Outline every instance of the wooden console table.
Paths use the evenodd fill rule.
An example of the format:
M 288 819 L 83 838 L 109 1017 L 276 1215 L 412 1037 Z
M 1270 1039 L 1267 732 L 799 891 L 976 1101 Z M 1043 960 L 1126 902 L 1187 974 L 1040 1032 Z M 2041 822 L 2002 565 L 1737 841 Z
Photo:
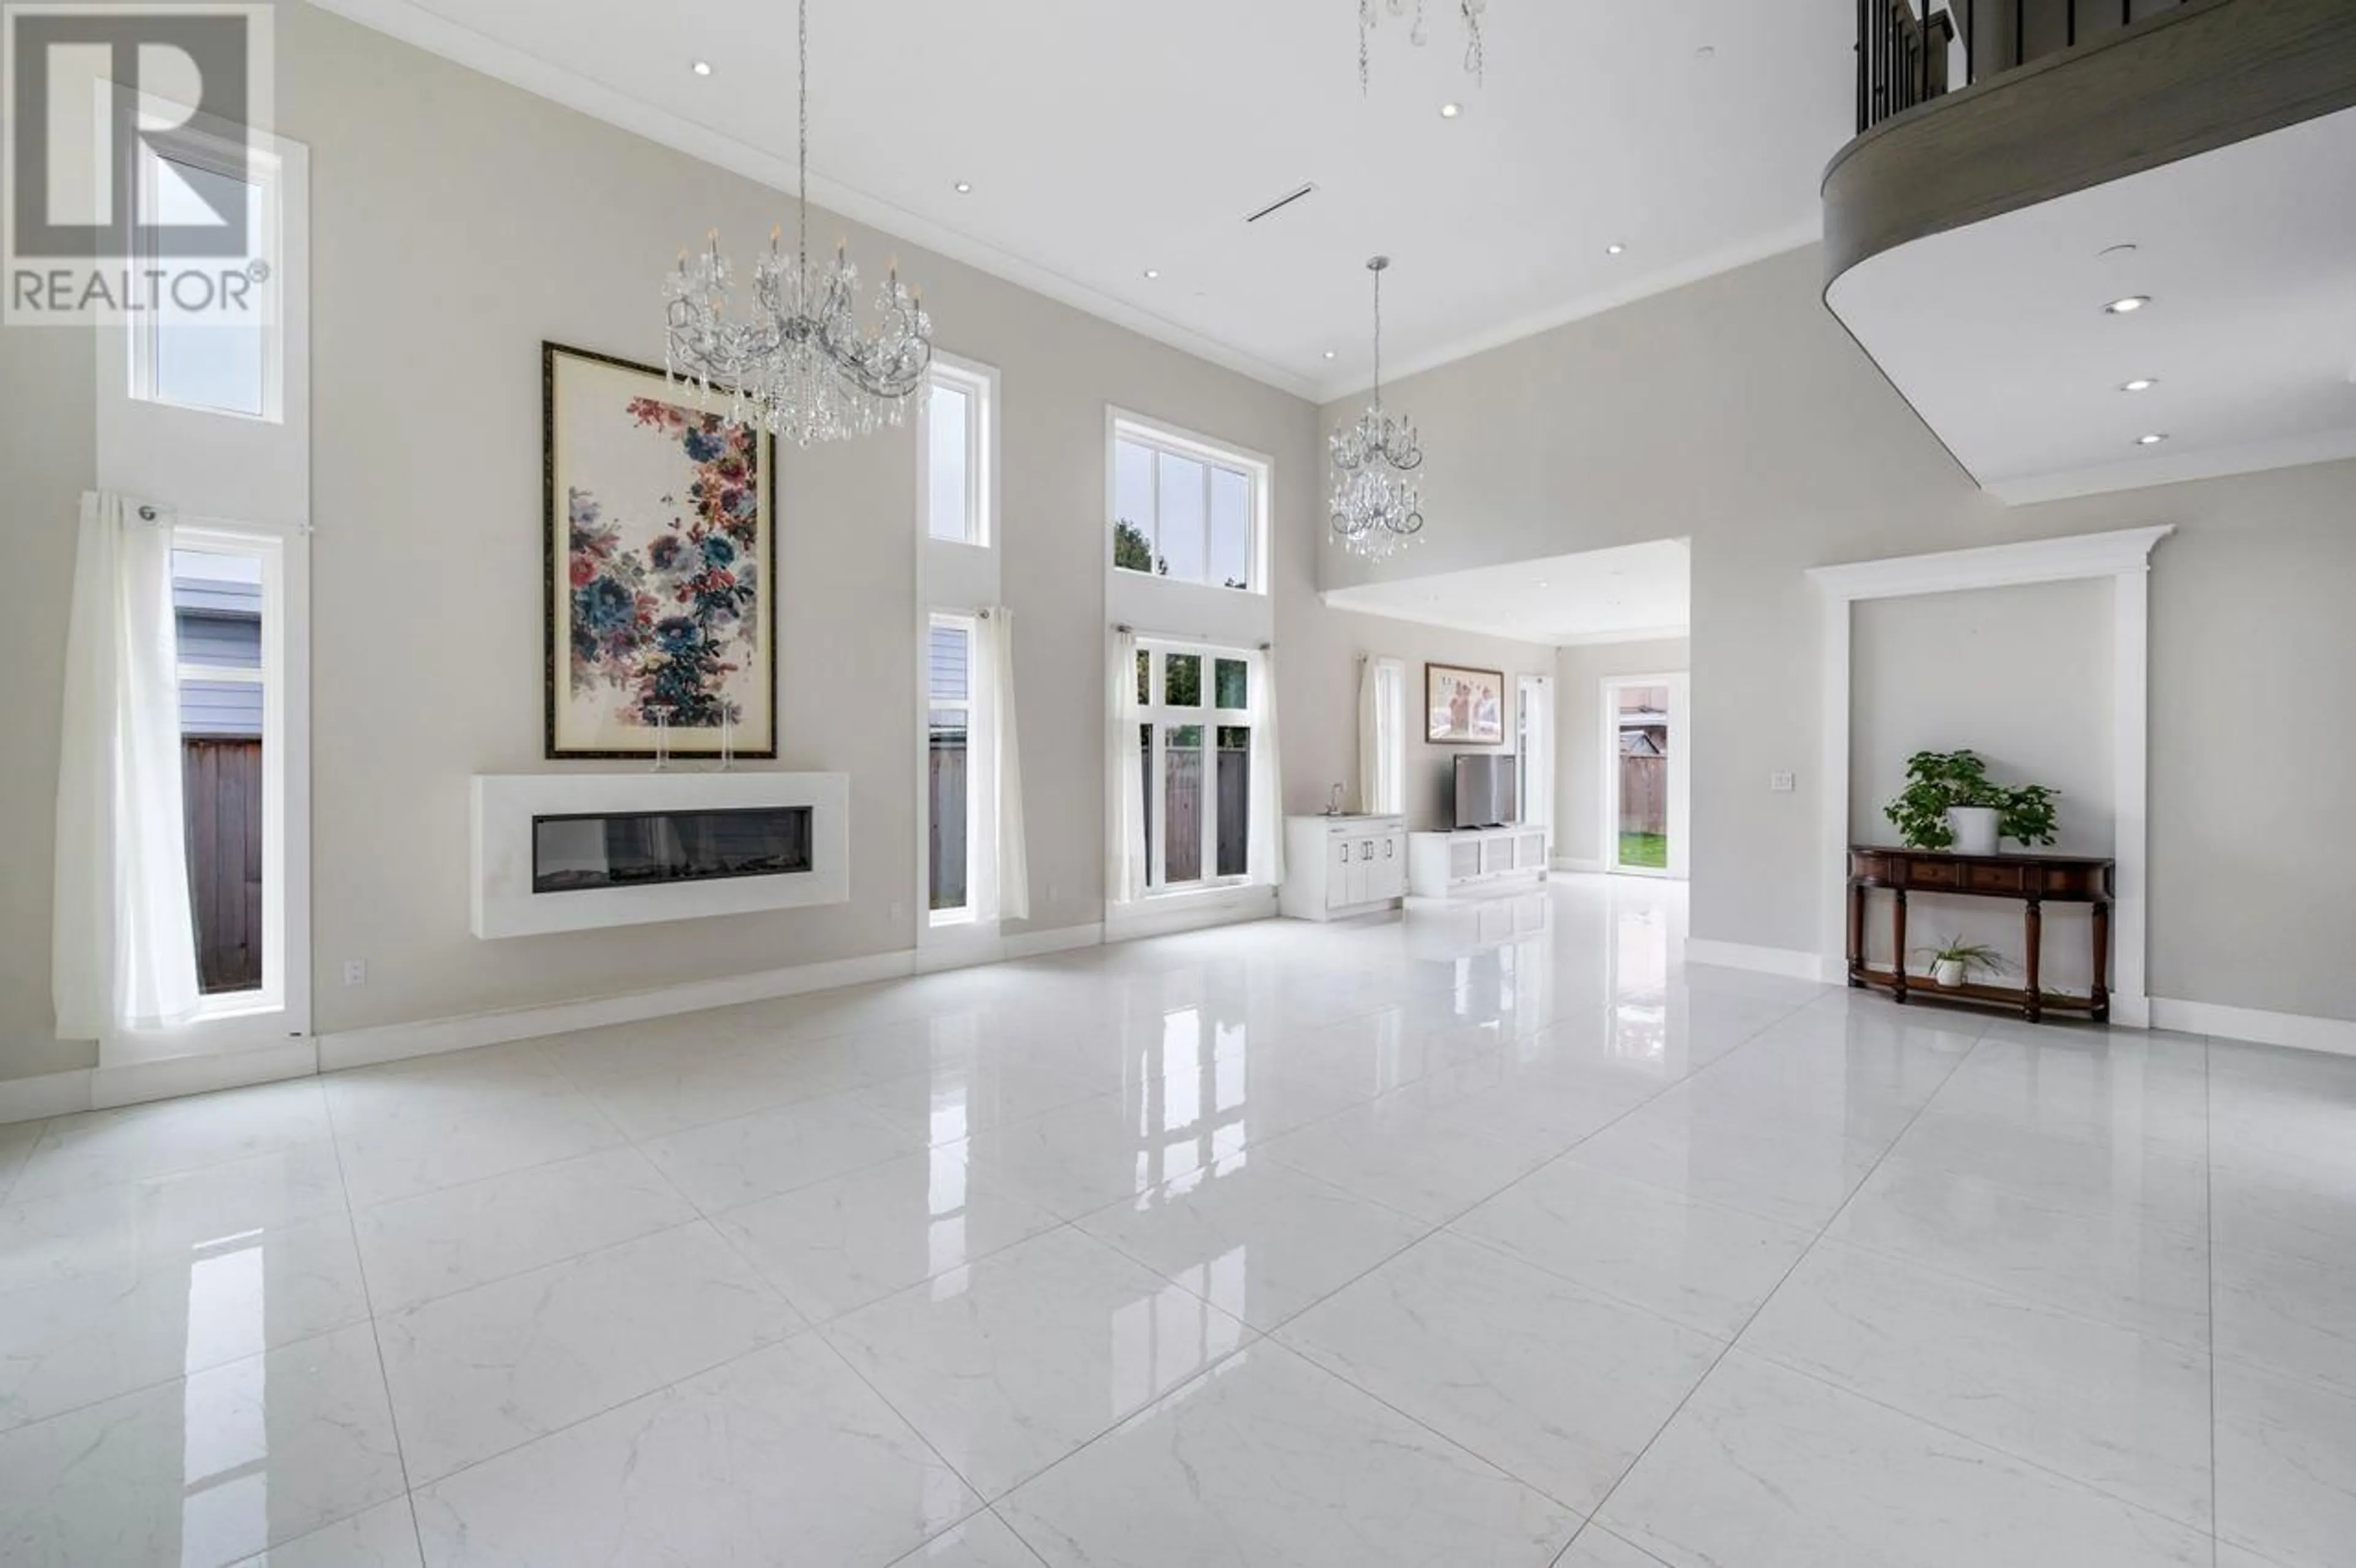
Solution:
M 2025 1019 L 2037 1023 L 2046 1009 L 2087 1012 L 2098 1022 L 2109 1018 L 2110 914 L 2115 864 L 2111 859 L 2029 854 L 1977 856 L 1878 846 L 1851 846 L 1848 854 L 1847 970 L 1851 988 L 1887 988 L 1901 1005 L 1917 990 L 1935 997 L 2017 1007 Z M 2025 984 L 2019 987 L 1976 984 L 1940 987 L 1910 976 L 1905 970 L 1909 891 L 2018 900 L 2025 904 Z M 2092 906 L 2092 996 L 2083 997 L 2045 992 L 2040 987 L 2041 905 L 2047 902 L 2083 903 Z M 1877 887 L 1891 891 L 1894 967 L 1878 970 L 1866 963 L 1866 924 L 1869 894 Z

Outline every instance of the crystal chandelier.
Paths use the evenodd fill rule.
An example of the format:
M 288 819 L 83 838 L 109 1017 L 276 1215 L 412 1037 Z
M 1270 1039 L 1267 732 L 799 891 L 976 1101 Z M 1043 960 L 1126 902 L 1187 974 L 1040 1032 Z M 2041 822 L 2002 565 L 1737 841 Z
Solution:
M 1395 17 L 1407 16 L 1408 0 L 1359 0 L 1359 72 L 1363 93 L 1369 88 L 1369 41 L 1383 9 Z M 1464 69 L 1479 81 L 1483 78 L 1485 60 L 1481 22 L 1488 0 L 1453 0 L 1467 31 Z M 1428 41 L 1425 16 L 1426 0 L 1413 0 L 1412 20 L 1409 28 L 1409 41 L 1417 48 L 1424 47 Z
M 754 424 L 802 444 L 849 438 L 902 422 L 909 398 L 922 383 L 931 358 L 931 325 L 917 292 L 901 284 L 894 263 L 875 298 L 880 317 L 873 332 L 862 332 L 858 316 L 858 269 L 840 245 L 831 261 L 813 266 L 808 255 L 809 0 L 799 0 L 799 100 L 797 245 L 791 257 L 780 253 L 777 230 L 754 267 L 754 308 L 748 320 L 734 319 L 729 312 L 734 269 L 720 251 L 715 229 L 700 254 L 683 252 L 666 283 L 667 321 L 666 368 L 673 381 L 694 385 L 707 404 L 715 386 L 727 394 L 731 423 Z
M 1387 559 L 1414 541 L 1425 524 L 1412 475 L 1424 460 L 1413 424 L 1383 413 L 1380 381 L 1380 280 L 1390 258 L 1376 255 L 1365 264 L 1374 276 L 1374 389 L 1371 405 L 1352 423 L 1335 431 L 1329 445 L 1336 474 L 1331 504 L 1333 531 L 1338 542 L 1359 557 L 1376 560 Z

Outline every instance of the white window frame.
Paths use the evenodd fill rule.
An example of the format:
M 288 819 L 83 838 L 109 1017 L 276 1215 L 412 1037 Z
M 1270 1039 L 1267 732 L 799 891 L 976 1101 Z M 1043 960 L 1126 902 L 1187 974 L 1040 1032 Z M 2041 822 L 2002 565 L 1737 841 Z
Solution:
M 1267 667 L 1260 656 L 1248 650 L 1186 640 L 1140 635 L 1137 648 L 1148 656 L 1148 701 L 1139 706 L 1137 719 L 1150 729 L 1151 747 L 1142 763 L 1153 827 L 1148 837 L 1149 868 L 1145 895 L 1148 900 L 1253 885 L 1249 854 L 1244 874 L 1216 875 L 1218 830 L 1217 731 L 1220 727 L 1248 726 L 1258 741 L 1259 698 Z M 1199 863 L 1208 874 L 1173 885 L 1167 877 L 1167 728 L 1173 726 L 1200 726 L 1205 731 L 1204 806 Z M 1199 656 L 1203 705 L 1194 708 L 1175 707 L 1160 700 L 1165 690 L 1167 659 L 1173 656 Z M 1244 663 L 1247 672 L 1247 706 L 1238 709 L 1216 707 L 1215 662 L 1222 659 Z M 1119 778 L 1119 756 L 1108 759 Z M 1125 735 L 1114 738 L 1117 746 L 1129 743 Z M 1246 804 L 1247 834 L 1249 830 L 1249 805 Z
M 932 543 L 955 548 L 991 549 L 997 543 L 999 491 L 997 407 L 1000 378 L 996 368 L 935 351 L 917 411 L 917 507 L 919 536 Z M 944 538 L 931 531 L 931 393 L 936 387 L 955 390 L 968 397 L 969 412 L 966 433 L 966 532 L 964 538 Z
M 1689 832 L 1689 763 L 1686 732 L 1690 681 L 1686 672 L 1671 673 L 1605 676 L 1600 679 L 1602 763 L 1603 767 L 1601 864 L 1607 874 L 1687 880 Z M 1668 693 L 1666 732 L 1670 753 L 1667 770 L 1668 863 L 1665 868 L 1627 867 L 1620 864 L 1620 693 L 1623 688 L 1662 686 Z
M 1113 410 L 1108 412 L 1106 454 L 1106 513 L 1103 536 L 1107 571 L 1125 579 L 1149 581 L 1228 594 L 1269 595 L 1270 565 L 1269 519 L 1273 465 L 1269 457 L 1127 411 Z M 1240 474 L 1248 482 L 1247 554 L 1249 581 L 1246 588 L 1235 591 L 1215 581 L 1173 578 L 1116 565 L 1114 525 L 1118 519 L 1118 446 L 1124 441 L 1156 452 L 1155 494 L 1157 517 L 1148 532 L 1149 549 L 1160 560 L 1158 455 L 1167 453 L 1205 465 L 1203 508 L 1205 532 L 1203 560 L 1210 562 L 1211 469 Z
M 266 297 L 282 297 L 287 286 L 284 160 L 278 152 L 228 133 L 183 123 L 169 131 L 139 137 L 128 151 L 127 176 L 132 180 L 140 224 L 150 227 L 157 221 L 162 161 L 180 163 L 251 184 L 262 206 L 259 225 L 263 249 L 274 280 Z M 161 396 L 156 389 L 158 315 L 151 312 L 140 316 L 124 335 L 129 355 L 129 395 L 133 400 L 219 418 L 282 425 L 285 419 L 285 328 L 279 312 L 272 310 L 256 325 L 262 339 L 262 409 L 258 414 L 182 401 Z M 160 258 L 151 249 L 137 258 L 142 268 L 158 266 Z
M 261 659 L 263 773 L 262 986 L 258 989 L 202 997 L 196 1017 L 179 1025 L 116 1036 L 102 1042 L 102 1067 L 124 1066 L 172 1058 L 258 1049 L 312 1033 L 310 834 L 308 562 L 306 532 L 301 528 L 194 517 L 181 518 L 173 528 L 175 549 L 256 558 L 262 564 Z M 203 678 L 224 678 L 209 666 Z
M 920 779 L 919 902 L 926 930 L 976 926 L 982 903 L 985 847 L 994 855 L 994 831 L 987 847 L 982 837 L 996 818 L 982 809 L 994 773 L 991 731 L 988 727 L 981 621 L 977 613 L 934 610 L 924 618 L 921 644 Z M 966 852 L 965 903 L 958 908 L 935 911 L 931 906 L 932 838 L 929 776 L 931 714 L 936 708 L 963 708 L 967 720 Z M 959 630 L 967 638 L 968 692 L 963 701 L 936 699 L 931 689 L 930 649 L 933 632 L 946 627 Z

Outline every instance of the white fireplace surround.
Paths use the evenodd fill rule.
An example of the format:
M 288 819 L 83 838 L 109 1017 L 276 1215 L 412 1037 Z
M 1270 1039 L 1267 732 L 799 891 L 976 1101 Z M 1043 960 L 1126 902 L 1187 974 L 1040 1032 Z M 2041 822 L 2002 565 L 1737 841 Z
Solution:
M 662 772 L 627 773 L 478 775 L 473 779 L 472 930 L 478 938 L 500 938 L 846 902 L 851 899 L 849 776 L 845 773 Z M 802 872 L 534 893 L 534 818 L 542 816 L 656 811 L 718 810 L 795 806 L 811 807 L 811 869 Z

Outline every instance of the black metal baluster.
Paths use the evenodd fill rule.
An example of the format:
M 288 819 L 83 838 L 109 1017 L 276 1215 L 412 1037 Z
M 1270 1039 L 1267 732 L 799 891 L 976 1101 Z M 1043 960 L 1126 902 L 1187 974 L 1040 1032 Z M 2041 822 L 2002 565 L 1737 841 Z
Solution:
M 2013 19 L 2014 28 L 2013 65 L 2016 69 L 2026 62 L 2026 37 L 2025 25 L 2024 0 L 2015 0 Z
M 1978 58 L 1978 37 L 1976 16 L 1976 0 L 1965 0 L 1965 25 L 1966 65 L 1965 85 L 1969 87 L 1976 79 L 1976 65 Z
M 1869 25 L 1870 0 L 1858 0 L 1858 19 L 1856 107 L 1858 133 L 1861 133 L 1870 127 L 1869 70 L 1866 48 L 1867 29 Z

